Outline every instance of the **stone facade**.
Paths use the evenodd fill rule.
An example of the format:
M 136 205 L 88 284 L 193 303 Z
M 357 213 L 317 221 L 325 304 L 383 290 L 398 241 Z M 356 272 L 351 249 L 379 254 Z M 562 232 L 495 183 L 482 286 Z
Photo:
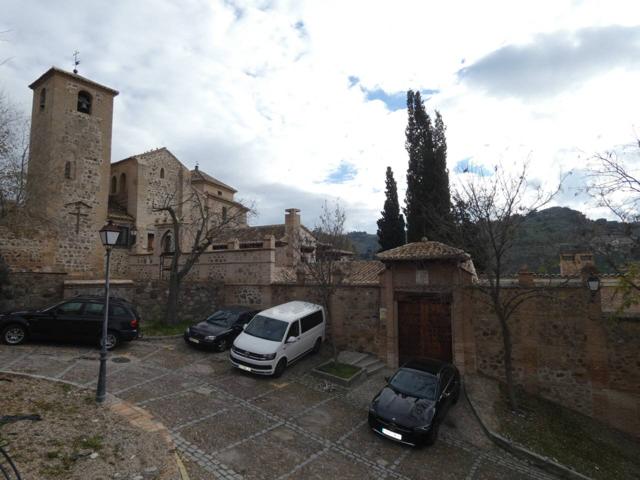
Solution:
M 640 436 L 640 324 L 637 319 L 621 318 L 603 312 L 599 292 L 594 299 L 584 285 L 561 285 L 546 291 L 542 296 L 531 299 L 511 318 L 513 345 L 513 367 L 515 381 L 529 391 L 593 417 L 636 436 Z M 477 371 L 496 378 L 504 378 L 502 332 L 495 316 L 475 291 L 472 303 L 474 309 L 473 324 L 475 340 Z
M 96 235 L 106 219 L 107 205 L 103 200 L 107 194 L 110 165 L 113 100 L 118 92 L 75 74 L 52 68 L 29 86 L 34 91 L 33 100 L 30 145 L 30 155 L 27 184 L 27 208 L 45 219 L 48 228 L 55 236 L 54 265 L 69 272 L 92 275 L 102 270 L 103 251 Z

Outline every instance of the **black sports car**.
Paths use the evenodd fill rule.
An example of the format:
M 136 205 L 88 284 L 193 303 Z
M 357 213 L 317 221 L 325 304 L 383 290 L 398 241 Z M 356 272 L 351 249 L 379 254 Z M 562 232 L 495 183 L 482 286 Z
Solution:
M 250 309 L 246 307 L 228 307 L 217 311 L 204 320 L 186 329 L 184 335 L 185 341 L 189 344 L 207 348 L 211 348 L 221 351 L 225 350 L 232 345 L 234 340 L 242 330 L 244 324 L 248 323 L 259 311 Z
M 439 426 L 444 419 L 450 407 L 457 402 L 460 391 L 460 374 L 454 365 L 437 360 L 409 361 L 396 371 L 387 384 L 374 398 L 369 407 L 368 421 L 371 428 L 377 433 L 387 438 L 409 445 L 432 444 L 437 440 Z

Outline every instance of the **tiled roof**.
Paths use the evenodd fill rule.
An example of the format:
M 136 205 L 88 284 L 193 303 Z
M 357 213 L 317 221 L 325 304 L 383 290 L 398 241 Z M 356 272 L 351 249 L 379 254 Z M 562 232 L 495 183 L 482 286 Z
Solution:
M 263 241 L 266 236 L 273 235 L 276 240 L 281 240 L 285 235 L 285 224 L 280 225 L 272 225 L 260 226 L 246 227 L 230 230 L 222 235 L 218 238 L 216 238 L 216 242 L 226 242 L 232 240 L 237 239 L 241 242 L 249 242 L 254 241 L 259 242 Z
M 379 260 L 386 261 L 409 261 L 426 260 L 449 259 L 467 260 L 470 256 L 462 250 L 436 241 L 420 241 L 411 243 L 382 252 L 376 255 Z
M 340 262 L 338 265 L 344 268 L 346 275 L 343 281 L 345 285 L 377 285 L 379 281 L 378 277 L 380 273 L 384 271 L 385 267 L 383 263 L 375 260 L 369 261 L 359 260 L 357 261 L 350 261 Z M 274 279 L 275 283 L 297 283 L 297 275 L 295 267 L 278 267 L 275 272 Z M 314 282 L 312 275 L 302 265 L 299 267 L 305 274 L 305 280 L 311 284 Z
M 374 260 L 360 260 L 358 261 L 354 261 L 344 262 L 350 265 L 347 277 L 345 280 L 347 284 L 378 284 L 379 282 L 378 276 L 386 269 L 382 262 Z
M 230 190 L 236 194 L 237 190 L 215 178 L 202 171 L 198 168 L 195 169 L 191 171 L 192 181 L 202 181 L 220 186 L 226 189 Z

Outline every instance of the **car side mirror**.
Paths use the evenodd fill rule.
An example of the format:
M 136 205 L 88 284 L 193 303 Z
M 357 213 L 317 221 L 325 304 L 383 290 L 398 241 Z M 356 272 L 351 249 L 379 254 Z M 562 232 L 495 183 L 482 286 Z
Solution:
M 390 379 L 390 378 L 389 376 L 385 376 L 384 379 L 386 382 L 387 383 L 389 383 Z
M 242 330 L 245 330 L 248 324 L 246 323 L 242 325 Z
M 291 336 L 287 339 L 286 343 L 293 343 L 297 342 L 298 338 L 299 337 Z

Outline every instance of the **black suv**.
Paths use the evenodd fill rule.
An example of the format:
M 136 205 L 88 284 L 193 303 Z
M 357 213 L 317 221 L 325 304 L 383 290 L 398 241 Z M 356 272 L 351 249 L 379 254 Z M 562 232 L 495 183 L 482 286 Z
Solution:
M 18 311 L 0 315 L 0 341 L 10 345 L 17 345 L 23 343 L 27 338 L 59 340 L 77 340 L 94 342 L 100 345 L 104 315 L 104 297 L 94 296 L 78 296 L 40 310 L 26 311 Z M 122 342 L 132 340 L 138 337 L 141 319 L 133 305 L 124 299 L 116 297 L 110 297 L 107 342 L 107 348 L 112 349 Z

